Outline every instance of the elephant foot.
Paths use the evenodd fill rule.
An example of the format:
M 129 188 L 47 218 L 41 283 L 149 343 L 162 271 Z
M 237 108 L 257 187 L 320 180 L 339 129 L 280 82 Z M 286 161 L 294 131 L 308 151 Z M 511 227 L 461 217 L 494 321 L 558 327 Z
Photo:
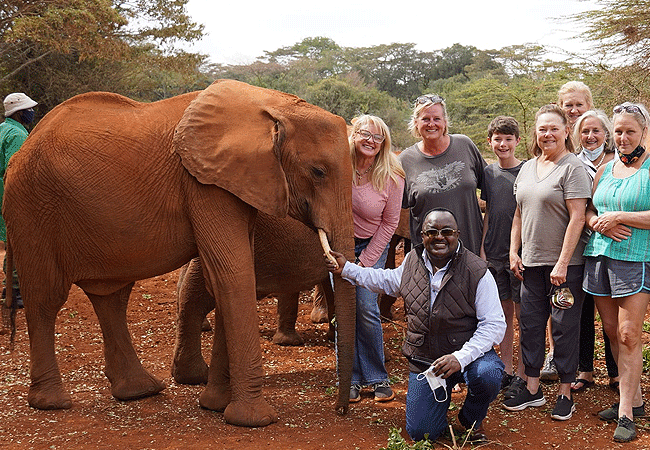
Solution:
M 286 332 L 279 330 L 277 330 L 273 338 L 273 343 L 278 345 L 289 346 L 299 346 L 304 345 L 304 341 L 302 337 L 294 330 L 290 332 Z
M 199 403 L 202 408 L 214 411 L 223 412 L 231 401 L 231 393 L 229 385 L 222 385 L 212 386 L 208 385 L 199 397 Z
M 160 392 L 166 387 L 164 383 L 152 375 L 145 372 L 146 375 L 140 378 L 129 377 L 120 379 L 115 382 L 111 382 L 111 392 L 114 397 L 119 400 L 126 401 L 151 396 Z
M 176 357 L 172 364 L 171 372 L 174 379 L 177 383 L 191 385 L 206 384 L 208 379 L 208 367 L 202 357 L 200 357 L 189 362 L 176 362 Z
M 279 420 L 279 418 L 274 408 L 267 403 L 262 397 L 250 401 L 239 401 L 231 402 L 226 408 L 224 412 L 224 418 L 226 422 L 233 425 L 251 427 L 259 427 L 266 426 Z
M 53 387 L 47 387 L 31 385 L 29 390 L 28 397 L 28 403 L 31 407 L 43 410 L 68 409 L 72 407 L 72 400 L 70 395 L 63 389 L 62 384 L 58 383 Z
M 327 309 L 316 305 L 314 305 L 310 316 L 312 323 L 327 323 L 328 321 L 328 313 Z

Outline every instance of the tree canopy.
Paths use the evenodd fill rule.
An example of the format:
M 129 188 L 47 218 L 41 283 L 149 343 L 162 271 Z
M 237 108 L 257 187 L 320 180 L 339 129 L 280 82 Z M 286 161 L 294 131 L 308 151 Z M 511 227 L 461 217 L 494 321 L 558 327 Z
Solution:
M 251 64 L 235 65 L 207 64 L 207 56 L 184 51 L 182 45 L 202 38 L 203 28 L 191 20 L 186 13 L 186 0 L 4 0 L 0 12 L 0 84 L 5 92 L 24 91 L 41 103 L 44 112 L 73 95 L 92 90 L 105 90 L 120 93 L 141 101 L 151 101 L 206 87 L 215 78 L 229 78 L 294 94 L 343 117 L 348 121 L 358 114 L 369 113 L 382 117 L 390 127 L 396 147 L 403 148 L 415 142 L 406 129 L 415 98 L 424 93 L 438 93 L 446 99 L 451 122 L 450 132 L 467 134 L 486 152 L 486 127 L 495 115 L 511 115 L 519 121 L 524 145 L 520 145 L 520 156 L 526 157 L 525 147 L 535 112 L 543 104 L 556 101 L 557 89 L 571 79 L 582 80 L 591 87 L 597 107 L 610 111 L 612 106 L 625 100 L 642 101 L 650 99 L 650 0 L 599 0 L 597 9 L 569 18 L 587 26 L 586 37 L 594 42 L 595 50 L 566 61 L 549 60 L 542 46 L 523 43 L 498 49 L 483 50 L 459 44 L 433 51 L 420 51 L 415 43 L 395 43 L 364 47 L 343 47 L 327 37 L 308 37 L 292 45 L 267 51 Z

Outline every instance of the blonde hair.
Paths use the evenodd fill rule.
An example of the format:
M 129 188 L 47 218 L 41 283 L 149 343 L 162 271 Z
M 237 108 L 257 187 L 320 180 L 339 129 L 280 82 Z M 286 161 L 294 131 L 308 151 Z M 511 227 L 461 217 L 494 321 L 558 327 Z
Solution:
M 353 168 L 356 172 L 357 166 L 356 153 L 354 136 L 364 125 L 371 124 L 380 129 L 385 139 L 381 144 L 380 149 L 374 161 L 370 176 L 370 181 L 374 189 L 379 192 L 383 191 L 389 178 L 398 183 L 398 177 L 405 178 L 405 173 L 399 161 L 396 156 L 391 150 L 392 144 L 390 132 L 388 127 L 380 117 L 365 114 L 352 119 L 352 125 L 349 136 L 350 153 L 352 161 Z M 353 174 L 353 184 L 357 185 L 356 177 Z
M 416 101 L 415 106 L 408 124 L 408 130 L 414 137 L 418 138 L 422 137 L 419 132 L 417 126 L 416 121 L 420 114 L 424 109 L 432 106 L 436 104 L 441 104 L 443 111 L 443 116 L 445 120 L 445 128 L 442 135 L 447 135 L 450 124 L 445 101 L 440 97 L 440 100 L 434 103 L 430 101 L 425 103 L 420 103 Z M 439 97 L 434 94 L 427 94 L 427 95 Z
M 573 135 L 573 139 L 576 152 L 580 153 L 582 147 L 581 144 L 581 128 L 584 121 L 588 118 L 592 117 L 598 119 L 606 133 L 604 151 L 606 153 L 610 153 L 614 152 L 613 128 L 612 123 L 604 112 L 600 110 L 588 110 L 578 118 L 574 126 Z
M 536 157 L 541 155 L 542 151 L 537 142 L 537 121 L 541 115 L 549 113 L 558 115 L 561 119 L 564 126 L 568 128 L 568 119 L 566 114 L 560 106 L 555 104 L 549 104 L 541 107 L 537 112 L 535 116 L 535 125 L 532 129 L 532 137 L 529 152 Z M 574 153 L 574 146 L 571 137 L 571 133 L 567 133 L 567 136 L 565 140 L 565 147 L 570 153 Z
M 558 92 L 558 104 L 563 108 L 563 97 L 567 94 L 573 92 L 583 94 L 585 98 L 587 105 L 587 109 L 594 109 L 593 98 L 590 88 L 586 84 L 580 81 L 570 81 L 561 86 Z

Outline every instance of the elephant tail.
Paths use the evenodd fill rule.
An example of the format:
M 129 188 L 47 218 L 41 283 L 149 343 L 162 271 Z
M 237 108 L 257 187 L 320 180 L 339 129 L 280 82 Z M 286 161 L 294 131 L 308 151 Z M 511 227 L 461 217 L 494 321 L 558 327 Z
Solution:
M 7 329 L 10 331 L 10 350 L 13 350 L 16 332 L 16 324 L 15 320 L 16 316 L 17 306 L 16 302 L 12 301 L 13 297 L 13 257 L 9 240 L 7 238 L 6 247 L 6 291 L 5 300 L 2 306 L 2 317 L 3 327 L 2 334 L 5 334 Z

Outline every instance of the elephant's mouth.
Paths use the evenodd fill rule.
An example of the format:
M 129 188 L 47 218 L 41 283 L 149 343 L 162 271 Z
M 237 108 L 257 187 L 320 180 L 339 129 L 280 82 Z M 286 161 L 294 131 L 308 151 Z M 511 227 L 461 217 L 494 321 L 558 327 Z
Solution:
M 333 262 L 336 266 L 338 269 L 338 264 L 335 258 L 330 254 L 331 248 L 328 241 L 327 236 L 325 231 L 319 228 L 318 233 L 321 245 L 328 259 Z

